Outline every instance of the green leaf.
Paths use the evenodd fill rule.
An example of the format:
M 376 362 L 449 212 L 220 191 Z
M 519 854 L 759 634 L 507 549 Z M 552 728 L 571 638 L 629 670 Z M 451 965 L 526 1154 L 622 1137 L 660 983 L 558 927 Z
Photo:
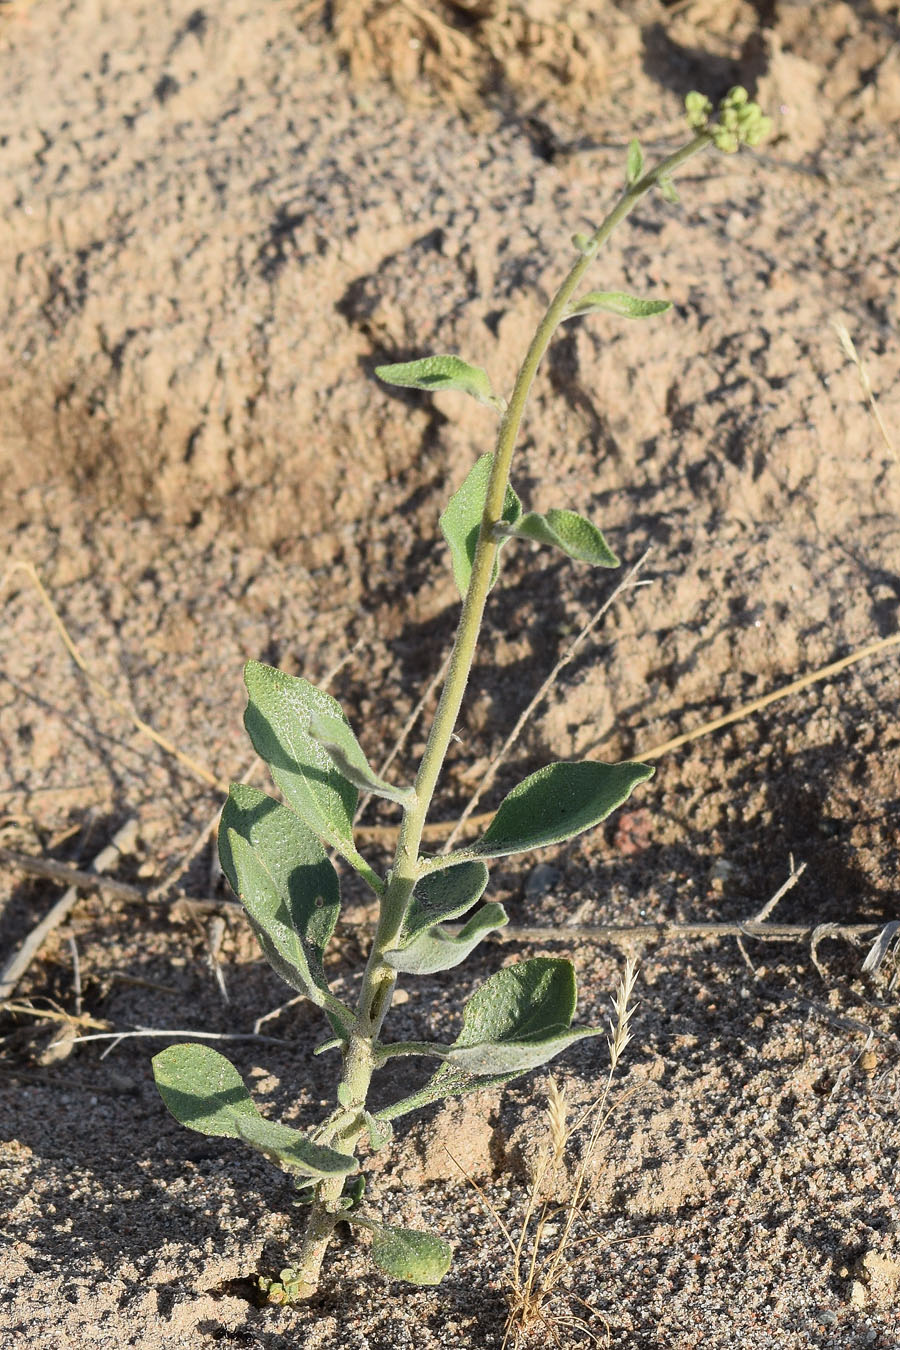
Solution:
M 552 545 L 574 559 L 594 566 L 619 567 L 619 560 L 609 547 L 599 529 L 584 517 L 570 510 L 550 509 L 544 515 L 529 511 L 504 532 L 510 535 Z
M 497 406 L 498 401 L 493 394 L 488 374 L 481 368 L 474 366 L 454 355 L 435 355 L 410 362 L 376 366 L 375 373 L 383 382 L 396 386 L 431 391 L 450 389 L 462 391 L 490 406 Z
M 344 777 L 326 750 L 310 731 L 310 719 L 315 715 L 346 721 L 339 705 L 331 696 L 304 680 L 255 661 L 249 661 L 243 674 L 250 699 L 243 720 L 254 747 L 267 764 L 289 805 L 317 835 L 343 855 L 380 895 L 384 884 L 356 850 L 352 841 L 352 821 L 358 800 L 358 789 Z
M 440 518 L 441 528 L 450 549 L 454 577 L 462 597 L 467 592 L 482 519 L 494 456 L 488 452 L 476 461 L 463 483 L 451 499 Z M 508 484 L 504 503 L 503 521 L 514 524 L 522 514 L 521 503 L 513 488 Z M 497 578 L 500 564 L 495 560 L 491 581 L 492 587 Z
M 499 970 L 473 995 L 464 1008 L 463 1029 L 448 1053 L 448 1063 L 473 1074 L 521 1073 L 548 1061 L 576 1040 L 601 1034 L 600 1030 L 570 1027 L 576 1004 L 575 974 L 571 963 L 561 959 L 539 957 Z
M 665 312 L 672 307 L 672 302 L 664 300 L 643 300 L 624 293 L 595 291 L 588 293 L 569 304 L 565 318 L 596 312 L 606 312 L 632 319 L 641 319 L 651 317 Z
M 462 962 L 486 933 L 505 924 L 508 918 L 502 906 L 492 903 L 481 908 L 455 937 L 438 926 L 441 922 L 454 919 L 467 912 L 483 894 L 488 880 L 488 870 L 482 861 L 468 860 L 428 874 L 417 882 L 395 949 L 385 953 L 385 960 L 393 968 L 404 973 L 427 974 L 450 968 Z
M 374 1228 L 371 1252 L 373 1261 L 382 1272 L 393 1278 L 421 1286 L 438 1285 L 448 1271 L 452 1258 L 452 1247 L 439 1236 L 414 1230 L 385 1225 Z
M 309 728 L 311 736 L 323 746 L 344 778 L 360 790 L 374 794 L 405 806 L 411 805 L 416 796 L 411 788 L 397 788 L 378 776 L 370 767 L 355 735 L 343 715 L 336 717 L 314 712 L 310 718 Z
M 385 951 L 384 960 L 389 966 L 401 973 L 427 975 L 455 967 L 463 961 L 488 932 L 501 928 L 508 923 L 508 916 L 503 906 L 495 902 L 490 902 L 479 909 L 456 935 L 451 935 L 438 925 L 421 933 L 411 942 L 399 949 Z M 444 873 L 434 873 L 438 877 Z
M 356 1159 L 313 1142 L 300 1132 L 262 1117 L 236 1068 L 222 1054 L 195 1042 L 169 1046 L 153 1058 L 152 1065 L 156 1083 L 165 1105 L 180 1123 L 205 1135 L 240 1139 L 287 1170 L 317 1177 L 339 1176 L 359 1169 Z
M 671 204 L 676 205 L 680 204 L 680 197 L 671 178 L 666 175 L 661 175 L 657 181 L 657 186 L 664 199 Z
M 631 186 L 639 180 L 643 172 L 644 158 L 642 149 L 636 137 L 629 142 L 627 157 L 626 178 L 628 186 Z
M 233 783 L 221 817 L 218 840 L 221 866 L 233 890 L 241 899 L 267 960 L 285 981 L 320 1006 L 338 1002 L 331 996 L 323 970 L 323 952 L 333 933 L 340 909 L 339 879 L 319 840 L 295 813 L 252 786 Z
M 482 861 L 470 860 L 428 874 L 416 883 L 410 907 L 405 917 L 398 946 L 406 947 L 418 936 L 436 924 L 454 919 L 467 912 L 480 898 L 488 884 L 488 869 Z
M 577 1040 L 601 1034 L 600 1030 L 570 1027 L 576 1001 L 575 974 L 568 961 L 547 958 L 538 958 L 499 970 L 465 1005 L 463 1031 L 448 1051 L 448 1059 L 421 1089 L 378 1112 L 378 1120 L 392 1120 L 436 1101 L 504 1085 L 555 1056 Z
M 369 1143 L 373 1152 L 377 1152 L 391 1142 L 393 1135 L 393 1127 L 389 1122 L 376 1119 L 369 1111 L 364 1110 L 363 1114 L 369 1138 Z
M 345 1183 L 342 1200 L 351 1211 L 358 1208 L 364 1198 L 366 1187 L 366 1177 L 361 1173 Z
M 563 842 L 596 825 L 625 801 L 636 786 L 650 778 L 655 770 L 650 766 L 635 762 L 608 764 L 595 761 L 557 762 L 546 766 L 523 780 L 504 799 L 483 836 L 465 850 L 467 854 L 484 857 L 497 857 Z

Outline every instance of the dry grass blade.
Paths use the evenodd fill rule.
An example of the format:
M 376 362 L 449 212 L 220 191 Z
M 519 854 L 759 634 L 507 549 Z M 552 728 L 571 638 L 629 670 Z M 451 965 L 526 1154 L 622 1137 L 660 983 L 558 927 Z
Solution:
M 551 1076 L 547 1090 L 547 1140 L 536 1161 L 514 1256 L 508 1315 L 502 1348 L 525 1341 L 540 1327 L 549 1334 L 555 1345 L 572 1344 L 561 1341 L 557 1329 L 565 1327 L 578 1330 L 596 1344 L 601 1340 L 585 1319 L 557 1308 L 561 1296 L 560 1287 L 571 1264 L 571 1251 L 578 1241 L 574 1234 L 584 1211 L 587 1183 L 599 1142 L 616 1105 L 609 1102 L 615 1074 L 632 1035 L 630 1024 L 636 1006 L 633 999 L 638 963 L 629 956 L 612 1001 L 609 1037 L 610 1065 L 599 1096 L 569 1124 L 566 1095 Z M 552 1204 L 545 1192 L 551 1173 L 556 1182 L 565 1170 L 566 1151 L 574 1136 L 590 1125 L 590 1130 L 571 1178 L 566 1179 L 567 1196 L 561 1205 Z M 594 1318 L 606 1322 L 601 1313 L 578 1298 L 574 1299 Z
M 639 747 L 634 753 L 634 758 L 646 761 L 657 759 L 683 746 L 732 724 L 747 718 L 776 702 L 841 673 L 852 665 L 900 644 L 900 633 L 894 633 L 885 638 L 871 642 L 838 660 L 818 668 L 779 688 L 739 706 L 731 712 L 666 741 L 645 749 Z M 428 822 L 422 838 L 430 842 L 444 839 L 447 829 L 453 827 L 444 822 Z M 471 830 L 484 828 L 494 816 L 494 810 L 470 814 L 466 823 Z M 360 833 L 369 838 L 387 837 L 391 827 L 363 826 Z
M 867 367 L 860 356 L 846 326 L 838 320 L 832 320 L 832 324 L 844 353 L 856 368 L 861 388 L 880 433 L 883 443 L 894 463 L 898 463 L 898 455 L 883 420 L 871 383 Z

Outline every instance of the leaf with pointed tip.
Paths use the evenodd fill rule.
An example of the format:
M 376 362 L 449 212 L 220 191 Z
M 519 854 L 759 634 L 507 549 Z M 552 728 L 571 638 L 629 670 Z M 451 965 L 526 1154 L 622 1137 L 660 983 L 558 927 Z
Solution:
M 379 1120 L 368 1111 L 364 1109 L 363 1114 L 369 1138 L 369 1143 L 373 1152 L 377 1152 L 391 1142 L 393 1135 L 393 1127 L 389 1122 Z
M 287 1170 L 317 1177 L 339 1176 L 359 1169 L 355 1159 L 313 1142 L 300 1132 L 261 1117 L 237 1069 L 225 1057 L 208 1047 L 194 1042 L 167 1047 L 153 1058 L 152 1067 L 157 1087 L 167 1108 L 180 1123 L 205 1135 L 240 1139 Z
M 316 834 L 343 855 L 380 895 L 384 884 L 356 850 L 352 841 L 352 821 L 358 800 L 358 789 L 341 774 L 330 755 L 309 731 L 313 714 L 346 721 L 339 705 L 331 696 L 304 680 L 253 660 L 245 666 L 244 677 L 249 697 L 244 722 L 253 745 L 267 765 L 290 806 Z
M 514 788 L 502 802 L 483 836 L 464 850 L 470 856 L 497 857 L 563 842 L 598 824 L 626 800 L 634 788 L 651 777 L 654 771 L 651 766 L 635 762 L 608 764 L 594 761 L 552 763 L 530 775 Z
M 426 975 L 455 967 L 463 961 L 488 932 L 501 928 L 508 923 L 508 916 L 503 906 L 495 902 L 489 902 L 480 908 L 468 921 L 456 935 L 449 934 L 439 925 L 420 933 L 415 939 L 401 949 L 389 950 L 384 954 L 385 963 L 400 973 Z
M 657 181 L 657 186 L 664 199 L 671 204 L 676 205 L 680 204 L 680 197 L 671 178 L 667 176 L 661 176 Z
M 460 594 L 464 597 L 468 589 L 493 463 L 493 455 L 487 452 L 478 459 L 440 517 L 441 528 L 450 549 L 453 572 Z M 511 485 L 507 485 L 503 511 L 503 521 L 513 525 L 522 514 L 521 502 Z M 504 543 L 500 540 L 491 579 L 491 587 L 495 583 L 499 569 L 499 551 Z
M 406 947 L 419 935 L 436 924 L 452 920 L 466 913 L 481 897 L 488 883 L 488 869 L 482 861 L 470 860 L 428 874 L 416 883 L 409 909 L 405 917 L 398 944 L 400 948 Z
M 353 1015 L 330 994 L 323 968 L 323 952 L 332 935 L 340 910 L 339 880 L 317 836 L 290 810 L 250 785 L 232 783 L 219 826 L 219 856 L 225 876 L 243 904 L 268 962 L 290 986 L 305 994 L 316 1004 L 343 1013 L 335 1030 L 345 1035 Z
M 488 374 L 481 368 L 470 364 L 455 355 L 436 355 L 414 361 L 377 366 L 374 373 L 385 383 L 400 387 L 413 388 L 432 392 L 447 389 L 463 391 L 485 405 L 496 406 L 497 400 L 493 394 Z
M 665 312 L 673 306 L 671 301 L 645 300 L 622 293 L 590 292 L 571 302 L 566 313 L 566 318 L 597 312 L 606 312 L 632 319 L 641 319 L 651 317 Z
M 574 973 L 569 962 L 546 958 L 539 958 L 500 970 L 469 1000 L 464 1010 L 464 1029 L 448 1053 L 448 1058 L 426 1084 L 414 1093 L 379 1111 L 378 1120 L 392 1120 L 438 1101 L 506 1084 L 565 1049 L 576 1040 L 602 1033 L 595 1030 L 570 1027 L 576 996 Z M 483 1066 L 502 1064 L 500 1071 Z
M 521 1073 L 548 1061 L 576 1040 L 601 1034 L 600 1030 L 570 1027 L 576 1003 L 575 973 L 571 963 L 562 959 L 540 957 L 504 968 L 494 974 L 469 1000 L 464 1008 L 463 1029 L 448 1053 L 448 1063 L 473 1074 Z
M 609 547 L 599 529 L 584 517 L 573 511 L 552 508 L 544 514 L 528 512 L 504 532 L 514 536 L 552 545 L 573 559 L 594 566 L 619 567 L 619 560 Z
M 643 171 L 644 157 L 639 141 L 635 138 L 629 142 L 627 157 L 626 178 L 628 186 L 631 186 L 639 180 Z
M 309 727 L 310 735 L 323 746 L 344 778 L 361 791 L 365 791 L 405 806 L 411 805 L 415 794 L 411 788 L 397 788 L 378 776 L 371 768 L 355 735 L 343 716 L 336 717 L 314 712 L 310 718 Z
M 421 1286 L 433 1286 L 439 1284 L 449 1269 L 452 1258 L 452 1247 L 439 1236 L 415 1230 L 386 1225 L 378 1225 L 373 1232 L 371 1255 L 376 1266 L 390 1277 Z

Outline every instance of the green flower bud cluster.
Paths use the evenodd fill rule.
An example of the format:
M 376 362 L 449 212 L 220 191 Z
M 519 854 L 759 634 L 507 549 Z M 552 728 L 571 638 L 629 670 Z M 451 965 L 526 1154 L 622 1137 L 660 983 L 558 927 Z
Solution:
M 726 153 L 736 152 L 741 144 L 753 147 L 759 145 L 772 130 L 772 119 L 764 115 L 759 105 L 749 99 L 746 89 L 735 85 L 720 102 L 718 110 L 718 120 L 710 126 L 710 116 L 713 111 L 713 104 L 705 95 L 696 91 L 689 92 L 684 101 L 689 126 L 698 131 L 709 130 L 716 147 Z

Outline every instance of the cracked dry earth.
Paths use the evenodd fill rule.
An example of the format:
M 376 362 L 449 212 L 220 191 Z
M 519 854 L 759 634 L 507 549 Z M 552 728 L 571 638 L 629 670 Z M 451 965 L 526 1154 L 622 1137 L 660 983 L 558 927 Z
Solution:
M 618 192 L 630 135 L 658 154 L 677 142 L 683 93 L 745 83 L 776 118 L 775 137 L 759 153 L 699 160 L 680 181 L 681 206 L 647 199 L 597 264 L 595 285 L 672 297 L 675 310 L 652 326 L 584 320 L 561 331 L 540 374 L 515 473 L 519 494 L 536 509 L 570 504 L 595 518 L 627 564 L 652 547 L 642 586 L 619 599 L 533 717 L 486 805 L 550 757 L 632 757 L 895 631 L 900 595 L 900 469 L 830 323 L 844 322 L 865 364 L 888 438 L 900 442 L 897 186 L 900 182 L 900 11 L 896 3 L 607 3 L 410 6 L 19 0 L 0 6 L 0 504 L 7 559 L 33 562 L 95 679 L 218 781 L 249 773 L 240 666 L 250 656 L 331 684 L 373 760 L 396 738 L 451 640 L 457 604 L 436 518 L 493 430 L 488 409 L 379 387 L 372 367 L 433 350 L 460 351 L 506 389 L 543 301 L 568 264 L 570 241 Z M 453 1039 L 463 998 L 504 961 L 548 952 L 575 960 L 583 1023 L 601 1019 L 622 968 L 621 946 L 566 933 L 567 925 L 733 922 L 756 914 L 799 861 L 807 870 L 771 916 L 786 926 L 870 924 L 867 940 L 819 931 L 816 941 L 636 936 L 640 1001 L 562 1285 L 532 1343 L 711 1349 L 900 1348 L 898 992 L 894 959 L 862 972 L 871 937 L 898 916 L 898 649 L 891 648 L 660 758 L 656 774 L 607 825 L 563 847 L 494 865 L 491 895 L 547 937 L 487 944 L 460 970 L 407 983 L 389 1024 L 392 1037 Z M 257 1306 L 252 1279 L 287 1263 L 299 1220 L 288 1178 L 228 1141 L 187 1134 L 162 1109 L 148 1066 L 160 1039 L 73 1040 L 142 1027 L 244 1035 L 286 999 L 196 841 L 222 794 L 148 739 L 75 667 L 24 571 L 4 579 L 0 676 L 0 847 L 86 867 L 130 819 L 136 835 L 114 874 L 145 889 L 172 881 L 154 902 L 84 892 L 0 1012 L 0 1346 L 369 1350 L 501 1346 L 513 1261 L 494 1214 L 516 1233 L 548 1119 L 542 1075 L 407 1118 L 371 1165 L 371 1203 L 386 1219 L 440 1231 L 456 1248 L 451 1273 L 437 1290 L 392 1285 L 368 1264 L 364 1241 L 338 1240 L 317 1300 L 296 1310 Z M 609 577 L 521 548 L 506 566 L 434 818 L 452 821 L 531 693 L 613 586 Z M 329 1107 L 334 1082 L 313 1009 L 296 1004 L 227 1048 L 268 1114 L 302 1125 Z M 61 892 L 56 884 L 5 865 L 0 883 L 0 949 L 14 953 Z M 367 902 L 350 875 L 329 975 L 351 995 L 361 963 Z M 552 1065 L 574 1113 L 596 1096 L 608 1060 L 599 1039 L 576 1047 Z M 406 1060 L 378 1101 L 412 1090 L 421 1069 Z M 419 724 L 394 769 L 408 776 L 423 741 Z M 386 863 L 384 836 L 370 826 L 365 849 Z

